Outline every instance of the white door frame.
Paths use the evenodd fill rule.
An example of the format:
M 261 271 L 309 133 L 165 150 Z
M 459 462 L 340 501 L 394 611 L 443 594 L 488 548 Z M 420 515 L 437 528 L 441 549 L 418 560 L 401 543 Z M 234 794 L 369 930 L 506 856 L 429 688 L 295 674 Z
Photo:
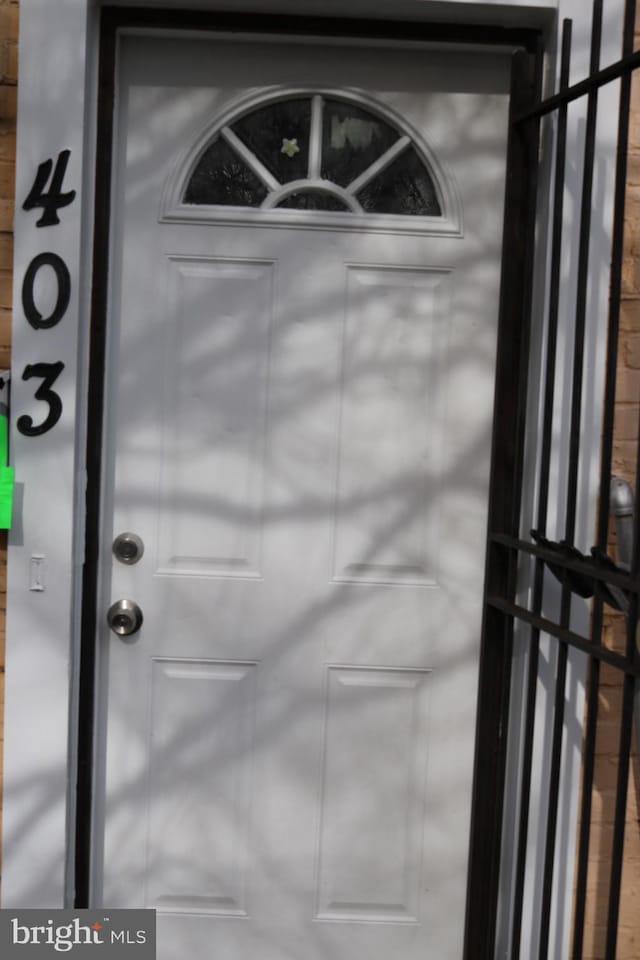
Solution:
M 96 156 L 95 139 L 99 85 L 98 58 L 100 3 L 94 0 L 21 0 L 15 238 L 12 418 L 11 457 L 16 467 L 16 503 L 9 550 L 4 769 L 2 886 L 3 906 L 60 906 L 73 902 L 77 716 L 82 572 L 84 560 L 86 417 Z M 393 0 L 308 0 L 303 13 L 384 17 L 397 16 L 428 21 L 464 21 L 545 28 L 553 52 L 556 16 L 572 15 L 588 34 L 590 10 L 583 0 L 537 0 L 536 6 L 514 0 L 508 5 L 488 0 L 450 0 L 406 0 L 401 6 Z M 36 256 L 46 252 L 64 260 L 70 279 L 70 302 L 56 327 L 35 330 L 26 320 L 21 304 L 25 273 Z M 41 162 L 70 150 L 62 190 L 76 192 L 73 201 L 59 210 L 60 224 L 36 227 L 41 211 L 21 209 Z M 22 379 L 28 364 L 65 363 L 55 387 L 62 401 L 62 413 L 54 429 L 37 436 L 26 436 L 16 428 L 19 416 L 30 415 L 37 426 L 46 417 L 46 406 L 33 398 L 41 378 Z M 175 3 L 173 7 L 300 13 L 300 4 L 282 0 Z M 614 142 L 615 109 L 602 109 L 598 132 L 600 156 L 606 157 Z M 604 42 L 603 63 L 617 56 L 620 41 L 614 29 Z M 584 494 L 583 511 L 593 511 L 598 445 L 594 434 L 594 484 Z M 579 136 L 576 117 L 569 141 L 577 152 Z M 604 270 L 609 250 L 606 237 L 599 239 Z M 602 203 L 610 208 L 612 198 L 608 193 Z M 576 61 L 573 68 L 579 73 L 584 65 Z

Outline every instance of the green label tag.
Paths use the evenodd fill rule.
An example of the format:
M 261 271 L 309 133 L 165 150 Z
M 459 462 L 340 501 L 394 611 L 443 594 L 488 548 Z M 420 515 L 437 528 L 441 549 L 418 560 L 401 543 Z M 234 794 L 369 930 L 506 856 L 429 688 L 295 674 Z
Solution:
M 9 429 L 8 420 L 9 382 L 10 370 L 0 370 L 0 529 L 11 529 L 14 480 L 14 469 L 8 466 L 8 435 Z
M 0 371 L 0 529 L 10 529 L 11 525 L 14 477 L 14 469 L 7 466 L 8 462 L 8 371 Z
M 0 404 L 0 466 L 6 466 L 8 459 L 8 419 L 6 409 L 2 409 L 3 404 Z
M 14 467 L 0 467 L 0 529 L 11 529 L 12 508 L 14 483 Z

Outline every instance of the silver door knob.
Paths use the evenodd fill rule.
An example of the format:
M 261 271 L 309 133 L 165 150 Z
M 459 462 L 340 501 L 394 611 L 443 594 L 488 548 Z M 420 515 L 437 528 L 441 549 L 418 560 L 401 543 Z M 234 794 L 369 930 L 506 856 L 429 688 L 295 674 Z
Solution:
M 119 534 L 114 540 L 112 546 L 113 553 L 117 560 L 124 564 L 131 565 L 137 563 L 141 558 L 144 552 L 144 545 L 142 539 L 136 534 L 128 531 Z
M 122 637 L 131 635 L 137 632 L 140 628 L 143 622 L 143 615 L 141 609 L 134 601 L 126 599 L 121 599 L 112 604 L 107 613 L 107 619 L 110 629 L 117 635 Z

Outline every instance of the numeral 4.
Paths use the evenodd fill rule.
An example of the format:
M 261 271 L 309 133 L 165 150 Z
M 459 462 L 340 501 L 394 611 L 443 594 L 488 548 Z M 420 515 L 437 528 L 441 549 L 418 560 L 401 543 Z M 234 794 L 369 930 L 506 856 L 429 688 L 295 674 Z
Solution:
M 35 226 L 41 227 L 59 224 L 60 220 L 57 213 L 58 209 L 67 206 L 72 203 L 76 195 L 76 190 L 62 192 L 62 186 L 70 155 L 69 149 L 59 152 L 56 162 L 55 169 L 53 169 L 53 159 L 48 159 L 40 164 L 31 190 L 23 204 L 23 210 L 31 210 L 39 207 L 43 208 L 43 213 Z M 48 190 L 47 185 L 51 177 L 51 181 Z

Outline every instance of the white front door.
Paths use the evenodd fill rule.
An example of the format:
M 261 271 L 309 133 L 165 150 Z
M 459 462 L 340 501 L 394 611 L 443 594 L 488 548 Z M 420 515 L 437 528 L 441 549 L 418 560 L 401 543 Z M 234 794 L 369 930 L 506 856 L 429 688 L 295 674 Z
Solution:
M 463 938 L 495 354 L 508 99 L 508 57 L 478 53 L 194 37 L 127 37 L 120 42 L 107 370 L 102 604 L 130 598 L 143 610 L 144 625 L 125 642 L 106 627 L 100 631 L 105 790 L 98 806 L 94 902 L 158 909 L 159 957 L 228 960 L 461 960 Z M 111 540 L 126 530 L 141 538 L 145 552 L 135 565 L 113 558 Z

